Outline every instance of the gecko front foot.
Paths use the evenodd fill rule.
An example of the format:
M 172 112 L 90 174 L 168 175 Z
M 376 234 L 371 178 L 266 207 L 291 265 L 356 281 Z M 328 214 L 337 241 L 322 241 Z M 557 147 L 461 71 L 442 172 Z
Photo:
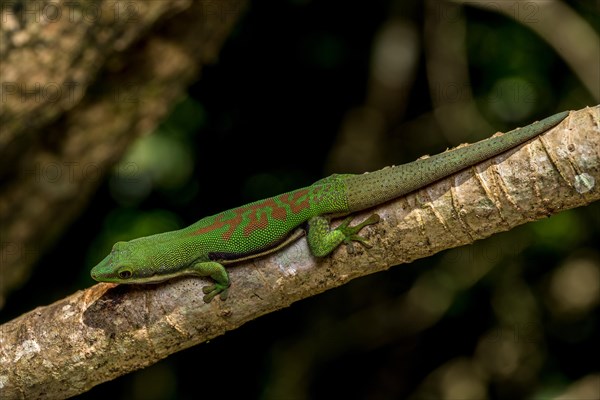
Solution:
M 227 299 L 229 286 L 217 283 L 209 286 L 202 287 L 202 290 L 205 295 L 202 300 L 206 303 L 210 303 L 214 297 L 218 294 L 220 294 L 220 299 L 224 301 Z
M 230 282 L 227 271 L 223 265 L 214 261 L 195 262 L 190 268 L 190 271 L 199 276 L 212 278 L 215 282 L 213 285 L 206 286 L 202 288 L 204 294 L 203 299 L 206 304 L 210 302 L 218 293 L 223 301 L 227 298 Z

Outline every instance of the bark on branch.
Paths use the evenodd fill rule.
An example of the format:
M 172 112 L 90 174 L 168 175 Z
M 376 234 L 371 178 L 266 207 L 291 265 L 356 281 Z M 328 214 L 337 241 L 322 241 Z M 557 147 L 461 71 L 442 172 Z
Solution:
M 202 287 L 208 282 L 195 278 L 178 279 L 158 285 L 136 286 L 98 284 L 46 307 L 41 307 L 0 326 L 0 388 L 4 398 L 63 398 L 83 392 L 98 384 L 151 364 L 175 352 L 211 339 L 262 315 L 287 306 L 294 302 L 346 283 L 352 279 L 431 255 L 442 250 L 463 245 L 564 210 L 589 204 L 600 199 L 600 106 L 575 111 L 556 127 L 526 144 L 409 195 L 357 216 L 358 221 L 374 211 L 382 217 L 381 223 L 365 228 L 365 234 L 374 246 L 368 250 L 357 246 L 352 254 L 343 246 L 328 257 L 318 260 L 310 255 L 304 239 L 271 256 L 230 268 L 232 283 L 229 299 L 225 302 L 215 299 L 210 305 L 202 302 Z

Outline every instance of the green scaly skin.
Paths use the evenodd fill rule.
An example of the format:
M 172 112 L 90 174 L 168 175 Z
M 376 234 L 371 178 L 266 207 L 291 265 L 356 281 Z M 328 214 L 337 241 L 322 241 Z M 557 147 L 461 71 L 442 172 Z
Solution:
M 375 214 L 356 226 L 350 226 L 351 216 L 335 229 L 330 229 L 329 220 L 332 216 L 342 216 L 376 206 L 426 186 L 463 169 L 486 160 L 519 145 L 556 125 L 567 116 L 569 112 L 563 112 L 525 127 L 460 148 L 402 165 L 358 175 L 333 175 L 317 182 L 310 186 L 258 201 L 205 218 L 183 229 L 116 243 L 111 252 L 90 273 L 96 281 L 137 284 L 160 282 L 171 278 L 190 275 L 213 278 L 214 284 L 203 288 L 205 302 L 209 302 L 218 294 L 223 301 L 227 297 L 230 281 L 224 265 L 258 257 L 275 252 L 303 235 L 306 229 L 308 245 L 314 256 L 325 257 L 342 243 L 352 244 L 353 240 L 369 246 L 358 233 L 364 226 L 377 223 L 380 217 Z

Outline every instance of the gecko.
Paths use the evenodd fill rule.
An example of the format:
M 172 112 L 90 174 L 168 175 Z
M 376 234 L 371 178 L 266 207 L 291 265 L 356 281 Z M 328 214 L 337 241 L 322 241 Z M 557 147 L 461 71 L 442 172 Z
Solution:
M 450 150 L 405 164 L 362 174 L 335 174 L 320 180 L 309 186 L 257 201 L 204 218 L 185 228 L 116 243 L 109 254 L 91 270 L 91 277 L 97 281 L 124 284 L 158 283 L 175 277 L 188 276 L 210 277 L 213 283 L 203 288 L 203 301 L 209 303 L 218 294 L 222 301 L 227 299 L 230 283 L 226 266 L 276 252 L 305 235 L 311 253 L 316 257 L 325 257 L 340 245 L 358 242 L 367 247 L 371 245 L 359 233 L 364 227 L 379 222 L 379 214 L 373 214 L 361 223 L 352 226 L 352 213 L 372 208 L 425 187 L 439 180 L 511 149 L 554 127 L 569 114 L 565 111 L 524 127 L 465 146 Z M 330 219 L 347 216 L 335 229 L 330 229 Z

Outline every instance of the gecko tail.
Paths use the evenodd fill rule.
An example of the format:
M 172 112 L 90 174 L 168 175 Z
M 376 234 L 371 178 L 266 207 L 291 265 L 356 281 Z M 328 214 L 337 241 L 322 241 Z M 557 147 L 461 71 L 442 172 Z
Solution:
M 516 129 L 502 135 L 482 140 L 471 145 L 454 149 L 429 157 L 398 166 L 388 167 L 374 172 L 350 176 L 344 180 L 347 188 L 348 206 L 350 212 L 362 210 L 397 198 L 428 185 L 459 171 L 484 161 L 513 148 L 535 137 L 560 123 L 570 113 L 566 111 L 554 115 L 525 127 Z

